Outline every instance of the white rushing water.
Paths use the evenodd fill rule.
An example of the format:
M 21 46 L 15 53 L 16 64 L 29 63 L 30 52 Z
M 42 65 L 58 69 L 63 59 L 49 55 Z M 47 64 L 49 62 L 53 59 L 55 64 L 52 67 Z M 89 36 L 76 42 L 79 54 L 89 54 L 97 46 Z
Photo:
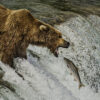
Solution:
M 28 60 L 18 58 L 16 59 L 15 60 L 16 71 L 21 74 L 23 78 L 16 74 L 15 70 L 14 70 L 8 66 L 3 64 L 4 63 L 0 62 L 0 68 L 2 68 L 5 73 L 3 79 L 9 82 L 15 90 L 15 92 L 12 91 L 4 86 L 0 85 L 0 100 L 100 100 L 100 48 L 100 17 L 99 17 L 95 15 L 91 15 L 86 18 L 80 16 L 72 18 L 68 21 L 57 26 L 54 27 L 58 28 L 63 34 L 63 37 L 71 42 L 71 46 L 68 49 L 62 48 L 59 49 L 59 57 L 57 58 L 53 56 L 47 48 L 38 47 L 30 45 L 28 49 L 32 50 L 34 54 L 35 53 L 41 58 L 39 59 L 35 57 L 32 57 L 28 51 Z M 79 68 L 79 72 L 82 82 L 85 86 L 86 87 L 82 87 L 79 91 L 78 85 L 78 82 L 74 81 L 73 75 L 72 77 L 69 72 L 66 64 L 63 59 L 63 57 L 65 57 L 73 61 L 75 65 Z

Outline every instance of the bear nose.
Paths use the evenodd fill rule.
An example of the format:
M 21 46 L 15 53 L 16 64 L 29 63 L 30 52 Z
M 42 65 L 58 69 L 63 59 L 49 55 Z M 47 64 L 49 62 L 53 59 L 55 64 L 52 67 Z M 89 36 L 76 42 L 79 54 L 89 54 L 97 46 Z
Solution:
M 67 49 L 70 45 L 70 43 L 66 41 L 65 42 L 65 46 Z
M 69 41 L 68 43 L 67 41 L 67 47 L 71 46 L 70 45 Z

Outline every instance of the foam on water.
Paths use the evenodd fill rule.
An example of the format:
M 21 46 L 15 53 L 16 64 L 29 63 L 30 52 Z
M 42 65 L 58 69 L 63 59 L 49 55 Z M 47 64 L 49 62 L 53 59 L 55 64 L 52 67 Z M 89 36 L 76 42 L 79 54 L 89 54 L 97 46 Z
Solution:
M 57 58 L 53 56 L 47 48 L 38 47 L 30 45 L 28 49 L 30 49 L 37 54 L 40 58 L 40 59 L 33 57 L 28 53 L 28 60 L 17 58 L 15 61 L 16 71 L 21 74 L 23 78 L 18 75 L 15 71 L 14 69 L 12 69 L 8 66 L 0 62 L 0 66 L 5 72 L 5 76 L 2 78 L 7 81 L 12 85 L 15 90 L 15 92 L 13 92 L 9 89 L 3 86 L 0 87 L 0 100 L 67 100 L 99 100 L 100 98 L 100 52 L 99 54 L 100 46 L 100 27 L 99 29 L 100 24 L 100 20 L 99 16 L 91 15 L 87 17 L 89 18 L 84 18 L 80 16 L 76 17 L 75 17 L 64 23 L 55 27 L 59 29 L 63 34 L 63 37 L 71 42 L 71 46 L 68 49 L 62 48 L 59 49 L 59 57 Z M 79 90 L 78 87 L 78 82 L 74 82 L 73 76 L 71 76 L 69 72 L 66 64 L 63 59 L 63 57 L 65 57 L 73 61 L 75 64 L 79 69 L 79 73 L 82 81 L 85 86 Z

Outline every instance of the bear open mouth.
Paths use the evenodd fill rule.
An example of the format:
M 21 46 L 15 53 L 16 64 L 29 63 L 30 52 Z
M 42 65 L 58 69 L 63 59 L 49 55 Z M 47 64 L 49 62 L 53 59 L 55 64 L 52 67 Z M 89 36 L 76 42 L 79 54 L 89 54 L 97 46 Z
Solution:
M 58 51 L 58 48 L 56 48 L 54 52 L 54 54 L 57 58 L 59 53 Z

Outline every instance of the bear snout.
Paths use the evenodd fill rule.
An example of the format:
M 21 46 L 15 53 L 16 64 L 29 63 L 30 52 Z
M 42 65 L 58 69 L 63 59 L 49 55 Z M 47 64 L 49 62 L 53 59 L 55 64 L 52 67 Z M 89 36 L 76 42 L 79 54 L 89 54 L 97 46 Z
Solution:
M 70 43 L 66 41 L 65 40 L 64 46 L 65 44 L 65 48 L 68 48 L 70 45 Z
M 71 45 L 70 44 L 69 42 L 64 40 L 64 42 L 62 46 L 63 48 L 67 48 Z

